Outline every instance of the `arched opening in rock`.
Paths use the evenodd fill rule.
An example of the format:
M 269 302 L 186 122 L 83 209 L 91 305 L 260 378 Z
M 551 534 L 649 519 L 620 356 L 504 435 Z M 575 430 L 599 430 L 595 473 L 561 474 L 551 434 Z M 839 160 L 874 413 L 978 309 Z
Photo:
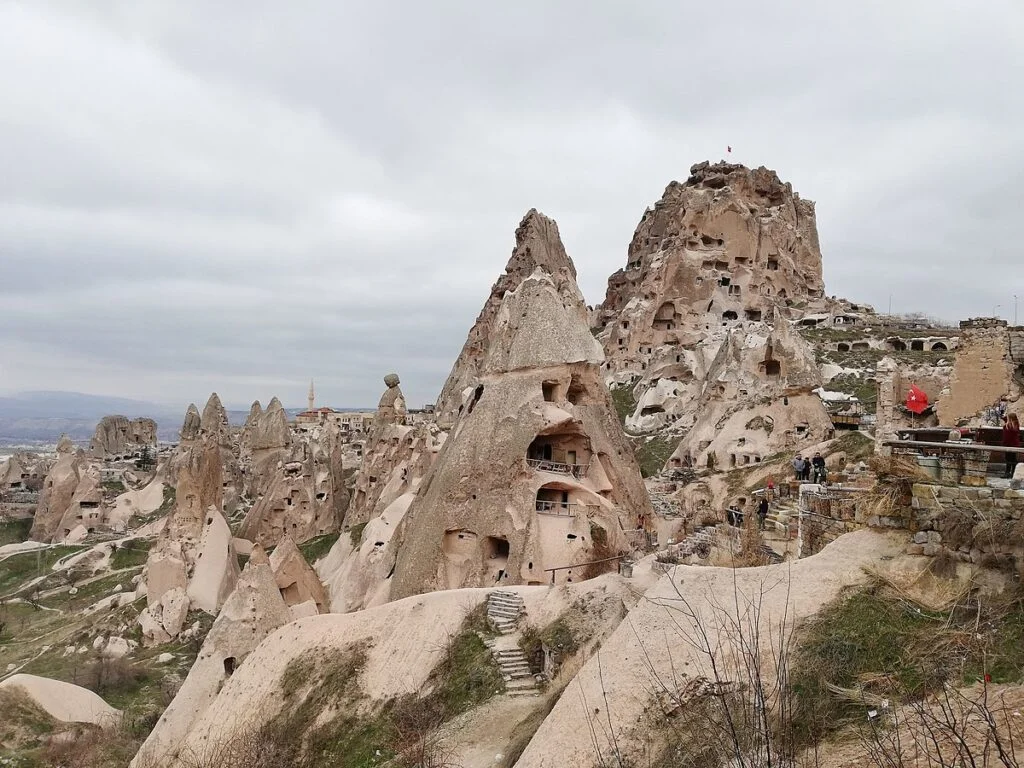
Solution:
M 744 312 L 745 319 L 749 321 L 760 322 L 762 318 L 762 314 L 761 310 L 751 309 L 745 309 Z
M 542 384 L 542 391 L 543 399 L 548 402 L 555 402 L 555 397 L 558 385 L 558 381 L 544 381 Z
M 591 450 L 589 438 L 581 432 L 562 426 L 564 432 L 538 435 L 529 446 L 527 452 L 527 461 L 530 466 L 538 470 L 571 475 L 578 478 L 586 476 L 587 470 L 591 460 Z
M 641 416 L 648 416 L 653 415 L 659 413 L 664 413 L 664 408 L 660 405 L 649 405 L 651 406 L 646 406 L 641 409 Z
M 543 513 L 568 515 L 572 513 L 574 506 L 571 502 L 570 487 L 557 483 L 547 483 L 537 490 L 535 503 L 536 511 Z
M 236 668 L 236 657 L 230 656 L 223 659 L 223 667 L 225 675 L 229 677 L 232 675 Z
M 870 343 L 863 341 L 859 342 L 854 342 L 852 345 L 852 351 L 865 351 L 870 349 Z
M 924 351 L 924 344 L 923 340 L 912 340 L 910 347 L 912 351 Z
M 947 351 L 948 349 L 947 345 L 942 342 L 935 342 L 931 347 L 931 351 Z
M 728 310 L 722 313 L 722 317 L 724 321 L 734 321 L 738 319 L 738 315 L 734 310 Z
M 507 539 L 489 536 L 484 538 L 483 545 L 483 555 L 488 573 L 495 581 L 499 581 L 506 576 L 507 565 L 510 554 L 510 545 Z
M 573 373 L 566 395 L 568 402 L 575 405 L 580 403 L 586 398 L 587 392 L 585 387 L 579 377 Z
M 890 339 L 887 343 L 889 348 L 894 351 L 906 351 L 907 347 L 906 343 L 899 339 Z
M 484 386 L 481 384 L 476 387 L 468 405 L 467 414 L 468 415 L 472 413 L 477 403 L 481 398 L 484 391 Z
M 839 343 L 837 346 L 837 351 L 842 352 L 850 352 L 850 345 L 846 343 Z

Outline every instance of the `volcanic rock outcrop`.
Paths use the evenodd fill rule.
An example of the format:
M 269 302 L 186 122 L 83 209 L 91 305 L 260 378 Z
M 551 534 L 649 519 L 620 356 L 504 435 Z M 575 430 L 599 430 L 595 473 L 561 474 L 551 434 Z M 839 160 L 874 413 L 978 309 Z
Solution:
M 291 621 L 292 616 L 280 593 L 271 567 L 264 554 L 250 559 L 237 584 L 220 611 L 197 657 L 177 695 L 162 715 L 131 764 L 137 767 L 167 766 L 175 764 L 181 744 L 189 730 L 216 698 L 222 686 L 260 642 L 278 628 Z M 229 727 L 239 728 L 242 724 L 233 722 Z
M 452 370 L 436 403 L 437 421 L 444 429 L 451 425 L 464 407 L 482 362 L 493 339 L 496 315 L 506 292 L 513 290 L 539 266 L 550 275 L 560 290 L 570 285 L 575 289 L 576 271 L 562 244 L 556 222 L 531 208 L 522 220 L 515 233 L 516 244 L 503 274 L 492 286 L 489 297 L 470 331 L 459 357 L 460 364 Z
M 396 535 L 406 512 L 414 499 L 423 479 L 434 463 L 447 436 L 435 423 L 421 423 L 412 428 L 396 421 L 388 403 L 397 385 L 385 391 L 368 441 L 364 460 L 356 476 L 354 492 L 344 523 L 346 530 L 316 568 L 329 589 L 332 612 L 347 612 L 380 604 L 388 600 L 388 579 L 393 569 L 400 541 Z
M 686 183 L 672 182 L 652 209 L 646 211 L 629 246 L 627 267 L 610 276 L 605 301 L 594 310 L 593 323 L 606 352 L 605 375 L 613 385 L 633 387 L 638 404 L 627 425 L 636 430 L 655 429 L 680 422 L 679 427 L 690 427 L 698 417 L 693 404 L 730 329 L 773 321 L 776 311 L 783 318 L 799 315 L 812 304 L 824 301 L 821 261 L 813 202 L 803 200 L 773 172 L 763 167 L 751 170 L 740 165 L 704 162 L 693 166 Z
M 270 555 L 269 562 L 282 597 L 294 614 L 314 615 L 328 609 L 328 598 L 326 592 L 317 575 L 307 562 L 295 543 L 289 536 L 285 536 Z
M 574 578 L 573 567 L 628 549 L 627 535 L 652 508 L 600 374 L 604 356 L 587 325 L 587 311 L 553 222 L 531 210 L 517 232 L 517 250 L 530 240 L 523 230 L 545 232 L 545 247 L 561 261 L 553 274 L 539 265 L 503 298 L 493 311 L 486 308 L 486 348 L 482 357 L 473 344 L 467 343 L 448 380 L 466 383 L 458 419 L 405 518 L 391 588 L 392 599 L 431 590 L 499 584 L 537 584 L 554 581 Z M 471 332 L 471 340 L 483 330 L 480 320 Z M 510 270 L 519 265 L 515 253 Z
M 196 453 L 202 453 L 211 444 L 218 446 L 220 457 L 220 468 L 222 484 L 220 509 L 232 512 L 236 507 L 243 488 L 243 474 L 239 459 L 239 436 L 237 430 L 232 430 L 225 410 L 217 393 L 212 393 L 205 406 L 201 415 L 194 404 L 190 404 L 186 412 L 180 434 L 180 441 L 165 470 L 170 477 L 177 477 L 185 466 L 195 463 Z
M 81 479 L 84 460 L 67 437 L 63 435 L 56 448 L 57 459 L 44 481 L 30 534 L 32 539 L 38 541 L 52 541 L 59 532 L 61 523 L 72 504 Z
M 281 455 L 275 467 L 264 469 L 267 480 L 266 488 L 249 510 L 238 532 L 239 536 L 269 548 L 288 536 L 301 543 L 315 536 L 338 531 L 349 499 L 344 483 L 341 442 L 337 429 L 329 424 L 314 430 L 293 443 L 286 454 Z
M 90 453 L 97 458 L 122 457 L 130 454 L 144 446 L 155 446 L 157 442 L 157 423 L 151 418 L 142 418 L 130 419 L 121 415 L 109 415 L 101 419 L 90 442 Z
M 813 351 L 784 319 L 771 325 L 760 324 L 730 329 L 701 382 L 695 410 L 697 419 L 668 462 L 671 467 L 704 467 L 721 470 L 758 463 L 764 458 L 782 451 L 799 450 L 832 437 L 834 432 L 830 417 L 822 401 L 813 391 L 822 384 Z
M 273 397 L 264 412 L 258 401 L 254 402 L 240 436 L 239 447 L 239 460 L 243 477 L 242 493 L 249 498 L 257 498 L 265 492 L 270 483 L 275 469 L 286 457 L 293 440 L 286 413 L 277 397 Z
M 169 515 L 156 543 L 149 552 L 144 574 L 147 590 L 147 608 L 139 615 L 144 635 L 150 642 L 165 642 L 179 633 L 190 606 L 215 614 L 234 587 L 238 573 L 238 564 L 230 530 L 223 513 L 223 471 L 221 451 L 214 434 L 192 441 L 179 464 L 176 487 L 175 508 Z

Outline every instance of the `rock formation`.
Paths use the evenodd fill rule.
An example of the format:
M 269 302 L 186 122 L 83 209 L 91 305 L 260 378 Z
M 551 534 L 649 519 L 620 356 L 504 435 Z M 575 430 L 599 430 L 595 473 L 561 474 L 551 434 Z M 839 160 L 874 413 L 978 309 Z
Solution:
M 291 537 L 286 535 L 280 542 L 269 557 L 269 562 L 278 587 L 285 602 L 291 609 L 299 609 L 309 603 L 313 603 L 311 612 L 304 612 L 315 614 L 326 611 L 328 607 L 327 595 L 317 575 L 307 562 Z
M 201 649 L 180 690 L 163 714 L 130 765 L 148 768 L 173 764 L 184 737 L 211 704 L 226 681 L 263 639 L 292 619 L 289 609 L 282 598 L 271 568 L 265 556 L 250 560 L 235 587 L 221 609 Z
M 222 487 L 219 508 L 230 513 L 235 509 L 243 490 L 243 475 L 239 460 L 239 434 L 229 426 L 227 414 L 217 394 L 213 392 L 205 405 L 201 415 L 194 404 L 190 404 L 184 417 L 179 445 L 169 460 L 165 471 L 171 478 L 179 476 L 183 467 L 195 463 L 197 454 L 202 453 L 209 444 L 217 444 L 220 454 L 220 467 Z
M 195 404 L 193 403 L 188 406 L 180 433 L 180 441 L 187 441 L 193 440 L 198 437 L 202 422 L 202 417 Z
M 157 442 L 157 425 L 154 420 L 147 418 L 130 419 L 120 415 L 104 416 L 98 424 L 90 443 L 90 452 L 95 458 L 123 457 L 137 451 L 143 446 L 155 446 Z
M 644 214 L 629 247 L 627 267 L 609 277 L 606 299 L 594 311 L 593 322 L 606 354 L 605 374 L 613 385 L 633 387 L 638 404 L 627 425 L 636 430 L 651 430 L 674 424 L 688 428 L 698 417 L 692 405 L 730 329 L 772 321 L 777 310 L 785 318 L 823 300 L 822 266 L 813 203 L 800 198 L 768 168 L 750 170 L 738 164 L 694 164 L 686 183 L 671 182 L 660 201 Z
M 352 498 L 345 519 L 345 526 L 349 528 L 367 523 L 372 518 L 380 515 L 389 504 L 415 486 L 429 467 L 443 440 L 443 433 L 433 424 L 422 424 L 415 427 L 405 426 L 406 412 L 397 374 L 388 374 L 384 379 L 387 388 L 380 400 L 369 438 L 364 448 L 363 462 L 355 478 Z
M 56 448 L 57 460 L 44 481 L 30 534 L 32 539 L 38 541 L 52 541 L 60 531 L 60 525 L 72 503 L 81 478 L 83 459 L 76 451 L 74 446 L 66 436 L 62 436 Z
M 434 423 L 422 423 L 412 427 L 391 423 L 372 431 L 377 440 L 368 442 L 366 455 L 356 477 L 354 494 L 344 521 L 347 529 L 317 567 L 330 592 L 332 612 L 348 612 L 387 602 L 388 578 L 394 566 L 399 540 L 396 536 L 404 516 L 440 451 L 446 436 Z
M 239 447 L 239 459 L 243 481 L 242 493 L 249 498 L 257 498 L 265 492 L 279 463 L 285 460 L 293 440 L 285 411 L 277 397 L 273 397 L 266 410 L 262 410 L 258 401 L 254 402 L 240 436 Z
M 148 557 L 144 573 L 147 589 L 147 607 L 140 616 L 144 635 L 150 642 L 166 642 L 180 631 L 189 608 L 193 606 L 214 614 L 233 588 L 238 574 L 237 558 L 231 543 L 231 533 L 223 513 L 223 472 L 221 448 L 216 441 L 216 434 L 193 440 L 178 465 L 175 506 Z
M 518 248 L 528 241 L 523 232 L 543 227 L 548 251 L 559 256 L 556 275 L 539 266 L 490 310 L 485 333 L 479 320 L 470 337 L 487 339 L 483 356 L 468 342 L 447 381 L 464 382 L 466 395 L 455 425 L 405 517 L 391 588 L 392 599 L 429 590 L 500 584 L 548 583 L 554 568 L 556 582 L 574 578 L 571 567 L 627 549 L 626 531 L 637 529 L 638 519 L 651 514 L 650 502 L 601 376 L 603 353 L 588 328 L 587 311 L 553 222 L 531 211 L 517 233 Z
M 730 329 L 700 385 L 694 409 L 696 420 L 670 459 L 670 467 L 705 467 L 723 470 L 758 463 L 764 458 L 782 451 L 797 451 L 832 437 L 834 430 L 827 410 L 815 391 L 822 383 L 812 348 L 784 321 Z
M 444 429 L 453 423 L 464 406 L 479 371 L 479 367 L 493 339 L 495 318 L 505 293 L 514 289 L 539 266 L 550 275 L 559 289 L 570 284 L 575 288 L 576 271 L 562 244 L 556 223 L 532 208 L 522 220 L 515 233 L 516 244 L 503 274 L 493 285 L 488 298 L 470 332 L 459 357 L 461 364 L 453 369 L 443 388 L 436 405 L 437 421 Z
M 341 438 L 336 426 L 328 424 L 303 433 L 287 448 L 257 448 L 246 476 L 255 475 L 249 485 L 261 493 L 248 512 L 238 532 L 239 536 L 268 548 L 277 545 L 286 535 L 301 543 L 315 536 L 339 530 L 349 498 L 344 483 Z M 262 419 L 276 418 L 271 406 Z M 276 413 L 283 417 L 283 412 L 278 402 Z

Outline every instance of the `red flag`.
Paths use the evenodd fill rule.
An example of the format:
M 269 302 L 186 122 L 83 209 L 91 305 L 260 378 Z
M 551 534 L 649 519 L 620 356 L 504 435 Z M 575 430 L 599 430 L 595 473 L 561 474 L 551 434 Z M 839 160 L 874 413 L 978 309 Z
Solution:
M 730 145 L 729 147 L 727 144 L 727 152 L 730 153 L 731 153 L 732 150 Z
M 927 394 L 915 385 L 912 385 L 908 394 L 906 402 L 907 409 L 914 413 L 919 415 L 925 411 L 929 406 Z

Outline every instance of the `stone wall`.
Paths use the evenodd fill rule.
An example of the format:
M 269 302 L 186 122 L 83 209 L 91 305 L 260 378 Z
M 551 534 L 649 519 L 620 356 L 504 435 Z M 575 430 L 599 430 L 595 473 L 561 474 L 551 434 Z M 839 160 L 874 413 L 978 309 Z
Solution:
M 1006 321 L 993 318 L 977 318 L 960 322 L 963 331 L 954 366 L 949 395 L 941 399 L 937 405 L 938 420 L 942 425 L 955 426 L 978 415 L 984 408 L 997 402 L 1000 398 L 1015 395 L 1017 388 L 1013 378 L 1013 362 L 1011 358 L 1011 337 Z
M 1024 490 L 993 488 L 948 487 L 929 484 L 915 484 L 912 489 L 913 522 L 916 528 L 913 541 L 907 553 L 934 556 L 945 551 L 954 554 L 959 560 L 991 566 L 1020 559 L 1024 552 Z

